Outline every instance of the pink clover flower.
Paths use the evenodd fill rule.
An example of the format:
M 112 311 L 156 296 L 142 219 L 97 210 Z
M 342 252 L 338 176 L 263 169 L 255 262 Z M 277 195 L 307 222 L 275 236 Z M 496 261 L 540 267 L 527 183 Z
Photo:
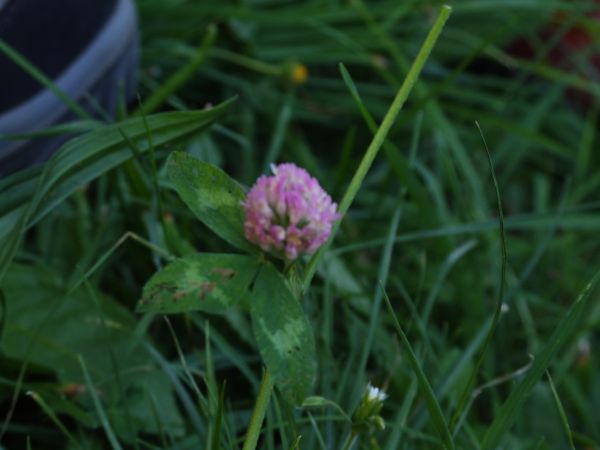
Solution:
M 243 204 L 245 215 L 244 229 L 246 238 L 266 251 L 289 260 L 294 260 L 303 255 L 312 255 L 329 237 L 333 223 L 341 217 L 337 212 L 337 206 L 319 184 L 317 180 L 309 175 L 307 171 L 291 163 L 272 166 L 273 176 L 261 175 L 249 192 Z

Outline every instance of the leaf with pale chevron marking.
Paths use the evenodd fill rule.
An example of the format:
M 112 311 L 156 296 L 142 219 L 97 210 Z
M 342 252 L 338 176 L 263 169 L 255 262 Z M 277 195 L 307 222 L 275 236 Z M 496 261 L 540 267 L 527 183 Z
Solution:
M 271 264 L 267 263 L 261 269 L 252 290 L 252 297 L 250 301 L 250 308 L 254 332 L 262 358 L 278 387 L 287 399 L 294 404 L 300 404 L 308 394 L 314 380 L 316 372 L 316 366 L 315 345 L 312 330 L 300 303 L 294 297 L 281 275 Z
M 143 297 L 137 305 L 137 312 L 180 313 L 194 311 L 202 311 L 212 313 L 222 313 L 231 307 L 246 304 L 249 293 L 248 288 L 259 267 L 258 259 L 250 256 L 233 254 L 194 254 L 174 261 L 158 272 L 148 281 L 143 290 Z

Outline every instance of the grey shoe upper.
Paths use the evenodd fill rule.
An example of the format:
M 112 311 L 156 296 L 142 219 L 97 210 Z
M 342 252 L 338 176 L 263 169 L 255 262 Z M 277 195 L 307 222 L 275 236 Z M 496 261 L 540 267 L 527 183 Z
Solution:
M 118 95 L 129 95 L 135 90 L 135 74 L 137 63 L 137 18 L 132 0 L 117 0 L 114 9 L 100 29 L 79 53 L 53 81 L 62 92 L 92 112 L 93 106 L 85 103 L 88 96 L 94 97 L 96 103 L 109 114 L 114 113 Z M 76 117 L 56 95 L 47 89 L 41 89 L 31 97 L 5 111 L 0 113 L 0 135 L 11 134 L 22 134 L 38 131 L 57 123 L 72 119 Z M 47 159 L 54 149 L 48 148 L 61 144 L 57 140 L 49 139 L 39 141 L 9 141 L 0 137 L 0 175 Z M 10 85 L 10 80 L 3 80 L 4 84 Z M 0 11 L 0 19 L 4 11 Z

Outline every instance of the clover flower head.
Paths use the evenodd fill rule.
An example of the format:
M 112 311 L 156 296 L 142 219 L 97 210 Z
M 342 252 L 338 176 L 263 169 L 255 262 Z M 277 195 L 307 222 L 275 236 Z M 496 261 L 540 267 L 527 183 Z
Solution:
M 340 217 L 337 211 L 337 206 L 319 184 L 317 180 L 309 175 L 307 171 L 291 163 L 284 163 L 272 167 L 273 176 L 261 175 L 249 192 L 243 204 L 245 215 L 244 227 L 246 238 L 266 251 L 289 260 L 296 260 L 300 255 L 312 255 L 329 237 L 333 223 Z

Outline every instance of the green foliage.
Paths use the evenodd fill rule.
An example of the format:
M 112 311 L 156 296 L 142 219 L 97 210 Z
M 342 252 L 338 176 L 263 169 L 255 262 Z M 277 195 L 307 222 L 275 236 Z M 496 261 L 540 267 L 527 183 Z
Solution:
M 142 42 L 139 92 L 143 108 L 135 100 L 112 125 L 86 119 L 40 131 L 39 136 L 79 132 L 47 165 L 0 179 L 0 283 L 0 449 L 242 449 L 265 365 L 277 384 L 257 436 L 260 449 L 420 450 L 449 446 L 444 420 L 455 448 L 599 448 L 600 377 L 598 288 L 576 299 L 600 266 L 598 122 L 600 99 L 593 56 L 600 50 L 595 39 L 585 49 L 567 49 L 562 63 L 555 64 L 556 48 L 575 26 L 597 36 L 594 0 L 453 1 L 453 12 L 402 109 L 361 183 L 329 249 L 315 267 L 315 276 L 300 302 L 293 298 L 307 274 L 300 264 L 291 285 L 244 240 L 240 203 L 245 191 L 273 160 L 302 164 L 340 203 L 433 22 L 439 3 L 411 1 L 199 1 L 138 0 Z M 351 421 L 369 381 L 389 394 L 378 413 L 387 427 L 354 436 Z M 507 253 L 505 290 L 500 296 L 502 262 L 496 195 L 477 121 L 488 144 L 503 207 Z M 211 272 L 212 265 L 226 261 L 244 276 L 225 280 Z M 206 293 L 205 309 L 195 309 L 204 283 L 221 283 L 221 290 Z M 406 340 L 400 341 L 393 313 L 382 305 L 382 283 Z M 49 81 L 28 64 L 26 70 L 48 86 Z M 291 77 L 301 63 L 309 76 Z M 201 281 L 195 287 L 180 271 Z M 308 394 L 301 408 L 291 405 Z M 500 310 L 493 335 L 494 310 Z M 551 372 L 554 386 L 542 374 Z
M 562 343 L 569 340 L 578 326 L 581 322 L 581 317 L 591 296 L 595 293 L 596 287 L 600 279 L 599 271 L 586 286 L 574 303 L 567 311 L 564 317 L 558 325 L 535 360 L 531 368 L 522 381 L 514 390 L 502 406 L 492 424 L 485 435 L 482 444 L 482 449 L 487 450 L 497 448 L 502 438 L 516 419 L 516 415 L 533 387 L 544 374 L 553 358 L 557 353 Z
M 282 276 L 271 264 L 267 263 L 261 269 L 254 284 L 250 301 L 250 310 L 253 328 L 259 350 L 267 368 L 276 384 L 288 400 L 295 404 L 300 404 L 307 395 L 315 379 L 316 371 L 315 345 L 312 329 L 299 302 L 293 295 Z
M 199 254 L 185 257 L 170 264 L 155 274 L 145 286 L 143 296 L 137 307 L 139 312 L 174 313 L 201 311 L 212 313 L 223 313 L 235 306 L 249 308 L 258 348 L 268 371 L 288 402 L 299 405 L 307 395 L 314 381 L 316 369 L 315 345 L 311 328 L 298 301 L 291 292 L 286 281 L 270 263 L 261 262 L 257 257 L 229 254 Z M 169 177 L 179 195 L 198 218 L 217 234 L 235 246 L 256 253 L 256 248 L 245 239 L 243 232 L 243 211 L 241 205 L 244 198 L 243 191 L 230 177 L 217 167 L 201 161 L 186 153 L 173 152 L 167 162 Z
M 155 145 L 166 145 L 207 128 L 227 109 L 227 102 L 208 111 L 175 112 L 159 114 L 145 118 L 128 119 L 121 123 L 106 126 L 69 141 L 48 161 L 42 170 L 32 170 L 19 173 L 0 181 L 0 244 L 0 280 L 13 257 L 22 234 L 27 227 L 36 223 L 75 191 L 96 178 Z M 152 139 L 148 134 L 148 129 L 152 129 Z
M 88 291 L 83 288 L 68 294 L 60 277 L 48 267 L 35 267 L 13 264 L 7 273 L 3 285 L 7 301 L 7 322 L 2 344 L 2 358 L 23 359 L 23 364 L 36 366 L 36 371 L 56 372 L 56 380 L 49 384 L 31 381 L 25 384 L 25 389 L 35 391 L 55 413 L 68 416 L 77 423 L 94 428 L 100 425 L 99 417 L 91 409 L 90 396 L 97 392 L 102 399 L 106 413 L 118 436 L 126 442 L 132 442 L 136 433 L 156 433 L 158 429 L 150 408 L 151 396 L 163 406 L 159 411 L 159 420 L 175 436 L 181 436 L 183 431 L 182 419 L 176 407 L 172 390 L 166 376 L 143 349 L 148 339 L 136 335 L 136 320 L 129 311 L 107 296 L 95 291 Z M 78 358 L 85 362 L 90 378 L 84 376 Z
M 179 195 L 196 216 L 218 235 L 239 249 L 256 252 L 256 248 L 247 241 L 244 236 L 243 225 L 244 218 L 241 204 L 246 196 L 240 186 L 219 168 L 201 161 L 186 153 L 180 152 L 175 152 L 170 155 L 167 165 L 169 177 Z
M 447 450 L 451 450 L 455 448 L 451 434 L 438 401 L 426 376 L 414 352 L 406 335 L 402 329 L 394 312 L 387 294 L 384 293 L 387 307 L 394 321 L 394 325 L 397 333 L 402 343 L 406 348 L 408 362 L 415 375 L 420 391 L 426 402 L 429 413 L 444 446 Z
M 247 308 L 251 301 L 249 287 L 259 269 L 259 262 L 256 257 L 228 254 L 196 254 L 182 258 L 171 263 L 152 277 L 144 287 L 143 297 L 140 301 L 137 308 L 138 312 L 153 312 L 166 314 L 199 311 L 211 313 L 225 313 L 229 308 L 243 306 Z

